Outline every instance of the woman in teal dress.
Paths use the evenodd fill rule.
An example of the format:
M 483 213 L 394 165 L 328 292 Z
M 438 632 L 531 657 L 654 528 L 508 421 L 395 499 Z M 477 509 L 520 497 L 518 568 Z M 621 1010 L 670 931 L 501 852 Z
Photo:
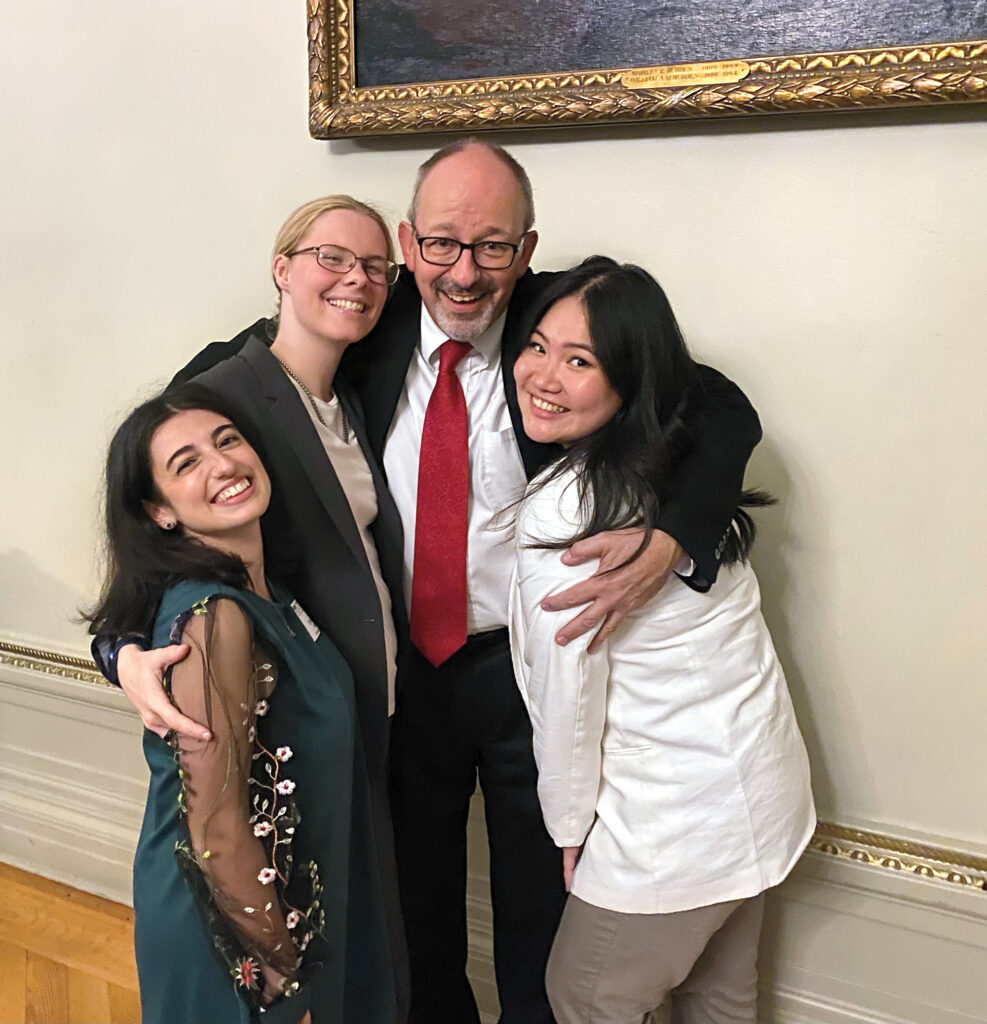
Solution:
M 224 1024 L 259 1020 L 311 1024 L 391 1024 L 396 1018 L 389 948 L 370 818 L 369 795 L 349 668 L 337 650 L 292 598 L 266 575 L 259 519 L 270 500 L 270 481 L 258 455 L 236 424 L 243 418 L 223 399 L 197 384 L 184 384 L 139 406 L 116 431 L 107 458 L 106 520 L 111 566 L 103 598 L 91 617 L 93 631 L 139 633 L 154 614 L 153 644 L 188 643 L 192 654 L 170 670 L 169 697 L 182 712 L 209 725 L 211 742 L 144 731 L 144 751 L 152 776 L 134 867 L 135 940 L 144 1024 Z

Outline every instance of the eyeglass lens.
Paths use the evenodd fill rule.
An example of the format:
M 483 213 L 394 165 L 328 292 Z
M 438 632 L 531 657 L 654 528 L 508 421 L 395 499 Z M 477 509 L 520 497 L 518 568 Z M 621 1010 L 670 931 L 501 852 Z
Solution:
M 518 247 L 510 243 L 498 241 L 483 241 L 471 244 L 463 243 L 455 239 L 440 237 L 424 237 L 418 239 L 421 253 L 425 260 L 436 265 L 452 265 L 457 263 L 464 249 L 470 250 L 477 266 L 488 269 L 503 269 L 509 267 L 515 258 Z
M 379 257 L 358 257 L 351 251 L 343 247 L 332 245 L 321 245 L 317 251 L 317 260 L 325 269 L 338 273 L 345 273 L 352 269 L 357 262 L 361 263 L 368 278 L 379 283 L 392 283 L 396 279 L 398 268 L 396 264 Z

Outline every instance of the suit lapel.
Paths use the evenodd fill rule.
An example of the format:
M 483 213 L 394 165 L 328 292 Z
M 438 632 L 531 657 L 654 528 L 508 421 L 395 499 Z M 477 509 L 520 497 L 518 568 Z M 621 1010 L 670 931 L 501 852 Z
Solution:
M 309 414 L 295 387 L 281 368 L 276 358 L 262 342 L 253 337 L 244 346 L 240 355 L 251 367 L 263 385 L 273 419 L 283 435 L 284 447 L 293 454 L 300 464 L 319 499 L 359 563 L 370 570 L 362 540 L 344 491 Z M 281 495 L 285 503 L 292 501 L 292 495 Z
M 385 441 L 404 387 L 407 371 L 420 337 L 421 301 L 412 275 L 405 268 L 386 305 L 379 323 L 367 338 L 347 349 L 339 370 L 354 388 L 362 405 L 367 434 L 374 457 L 382 464 Z
M 350 392 L 349 384 L 337 376 L 335 387 L 336 393 L 353 430 L 369 467 L 377 497 L 378 511 L 378 522 L 383 528 L 400 537 L 402 533 L 401 521 L 383 475 L 366 436 L 362 411 L 357 407 L 355 398 Z

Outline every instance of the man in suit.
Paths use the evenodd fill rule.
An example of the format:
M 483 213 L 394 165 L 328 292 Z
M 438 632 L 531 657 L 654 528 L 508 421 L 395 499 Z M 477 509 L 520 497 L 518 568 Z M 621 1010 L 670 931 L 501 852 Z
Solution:
M 530 441 L 523 433 L 511 368 L 525 338 L 526 310 L 554 275 L 527 272 L 536 243 L 530 185 L 523 169 L 503 150 L 467 139 L 440 150 L 421 168 L 408 219 L 398 229 L 406 267 L 374 336 L 348 353 L 350 374 L 362 398 L 370 443 L 385 469 L 405 529 L 405 581 L 414 647 L 402 685 L 392 738 L 392 802 L 402 899 L 412 971 L 412 1020 L 421 1024 L 470 1024 L 479 1018 L 466 974 L 466 820 L 477 778 L 484 793 L 490 852 L 495 957 L 503 1024 L 547 1024 L 552 1021 L 543 986 L 544 968 L 564 899 L 560 854 L 545 833 L 536 794 L 530 727 L 513 674 L 506 627 L 508 594 L 513 561 L 511 529 L 503 529 L 497 514 L 519 498 L 527 481 L 558 449 Z M 684 549 L 695 563 L 694 585 L 704 590 L 715 578 L 721 543 L 738 499 L 747 457 L 761 435 L 756 416 L 739 389 L 706 367 L 702 378 L 707 397 L 702 440 L 644 555 L 627 567 L 569 590 L 557 607 L 590 606 L 560 632 L 569 640 L 603 618 L 603 635 L 614 629 L 624 611 L 658 590 Z M 420 574 L 446 572 L 449 544 L 441 537 L 439 566 L 418 555 L 440 522 L 448 529 L 455 459 L 443 448 L 439 477 L 429 476 L 426 434 L 434 394 L 442 388 L 448 339 L 465 344 L 453 371 L 464 401 L 468 486 L 465 563 L 452 574 L 466 582 L 431 598 L 439 610 L 416 624 Z M 600 568 L 621 564 L 637 547 L 639 535 L 612 534 L 585 543 L 580 558 L 602 557 Z M 433 641 L 456 618 L 461 624 L 457 637 Z M 443 493 L 439 510 L 426 489 Z
M 545 832 L 537 799 L 530 727 L 513 674 L 506 628 L 513 541 L 499 514 L 522 494 L 526 481 L 557 452 L 523 434 L 511 368 L 526 335 L 526 312 L 553 275 L 527 271 L 537 241 L 530 185 L 523 169 L 503 149 L 464 139 L 434 154 L 420 169 L 408 221 L 398 231 L 406 265 L 375 332 L 345 354 L 339 378 L 351 381 L 362 403 L 370 447 L 385 471 L 404 525 L 404 590 L 410 601 L 412 632 L 392 735 L 392 802 L 401 892 L 412 970 L 412 1020 L 421 1024 L 474 1024 L 480 1019 L 466 975 L 466 819 L 478 778 L 484 793 L 490 851 L 495 957 L 503 1024 L 548 1024 L 553 1020 L 544 990 L 544 968 L 564 899 L 561 858 Z M 601 574 L 634 554 L 640 534 L 625 531 L 585 541 L 566 556 L 574 562 L 600 559 L 598 572 L 553 600 L 555 609 L 585 607 L 570 623 L 560 616 L 560 640 L 565 643 L 598 625 L 605 636 L 624 614 L 657 591 L 684 550 L 694 560 L 693 586 L 705 590 L 713 581 L 749 454 L 761 435 L 756 415 L 738 388 L 711 369 L 703 368 L 702 432 L 644 554 L 628 566 Z M 237 353 L 248 336 L 262 334 L 257 325 L 227 344 L 210 346 L 184 372 L 196 373 Z M 428 428 L 429 409 L 438 380 L 465 420 Z M 161 704 L 152 712 L 164 726 L 188 728 Z M 423 447 L 423 434 L 440 440 L 438 455 Z M 442 349 L 448 342 L 459 343 L 450 368 Z M 442 447 L 441 440 L 462 430 L 460 446 Z

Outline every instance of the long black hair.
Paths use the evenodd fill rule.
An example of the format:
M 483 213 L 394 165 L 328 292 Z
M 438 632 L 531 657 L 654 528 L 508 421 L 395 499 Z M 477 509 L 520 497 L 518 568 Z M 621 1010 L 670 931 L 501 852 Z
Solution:
M 543 486 L 576 465 L 582 529 L 566 540 L 538 542 L 540 546 L 561 548 L 599 532 L 633 526 L 646 529 L 640 546 L 628 562 L 639 556 L 647 545 L 662 502 L 672 496 L 675 469 L 693 443 L 695 431 L 691 409 L 699 371 L 689 352 L 669 302 L 659 283 L 642 268 L 596 255 L 558 277 L 542 295 L 529 317 L 529 335 L 555 303 L 572 295 L 581 298 L 596 357 L 605 376 L 622 402 L 614 417 L 591 434 L 573 443 L 535 486 Z M 746 559 L 755 538 L 756 526 L 744 507 L 771 504 L 773 499 L 761 491 L 744 491 L 721 557 L 724 564 Z
M 243 429 L 245 418 L 235 405 L 206 387 L 193 381 L 172 386 L 134 409 L 117 429 L 108 449 L 105 472 L 105 495 L 106 569 L 100 598 L 93 609 L 83 613 L 92 634 L 105 633 L 117 635 L 147 634 L 165 588 L 184 579 L 210 580 L 242 588 L 248 584 L 248 573 L 241 559 L 183 535 L 181 530 L 165 531 L 152 521 L 143 503 L 161 501 L 153 481 L 150 456 L 150 443 L 156 430 L 177 413 L 188 410 L 207 410 L 232 422 L 252 447 L 257 447 Z

